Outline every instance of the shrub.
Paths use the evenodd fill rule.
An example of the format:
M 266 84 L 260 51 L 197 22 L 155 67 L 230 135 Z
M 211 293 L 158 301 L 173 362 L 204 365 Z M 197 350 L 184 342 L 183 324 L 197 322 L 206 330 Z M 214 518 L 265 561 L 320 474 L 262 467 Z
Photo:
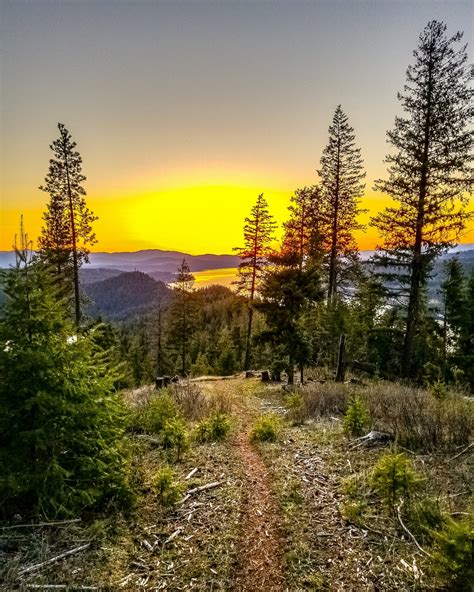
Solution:
M 229 417 L 225 414 L 221 413 L 216 413 L 206 420 L 201 421 L 196 430 L 196 438 L 200 443 L 221 441 L 225 439 L 230 431 L 231 425 Z
M 161 392 L 152 396 L 147 406 L 143 412 L 143 426 L 146 431 L 153 433 L 160 434 L 165 427 L 166 423 L 178 416 L 178 408 L 176 403 L 167 390 Z
M 285 401 L 285 405 L 288 410 L 288 414 L 287 416 L 294 424 L 298 424 L 303 422 L 306 416 L 305 403 L 304 399 L 301 392 L 294 392 L 287 397 Z
M 430 392 L 433 397 L 438 400 L 445 400 L 448 396 L 448 392 L 445 384 L 439 381 L 434 383 L 431 387 Z
M 171 393 L 173 399 L 184 416 L 189 420 L 198 420 L 207 415 L 209 410 L 209 399 L 204 392 L 201 386 L 198 384 L 190 382 L 186 382 L 172 386 Z
M 173 471 L 168 467 L 163 467 L 155 475 L 153 484 L 157 491 L 162 505 L 165 506 L 170 506 L 175 504 L 180 499 L 182 490 L 181 486 L 173 482 Z
M 399 498 L 408 499 L 421 484 L 422 479 L 414 470 L 411 463 L 404 453 L 388 452 L 380 458 L 372 473 L 370 480 L 371 484 L 383 501 L 389 508 L 393 509 Z
M 177 458 L 178 462 L 180 459 L 181 453 L 187 449 L 189 445 L 188 436 L 185 423 L 178 418 L 174 418 L 167 421 L 161 433 L 161 439 L 163 448 L 176 450 Z
M 451 590 L 470 592 L 474 581 L 474 570 L 473 553 L 474 531 L 472 521 L 458 521 L 448 518 L 443 528 L 437 532 L 432 532 L 436 542 L 435 551 L 433 559 L 433 566 L 445 585 Z
M 343 423 L 345 431 L 350 435 L 355 437 L 362 436 L 369 421 L 369 417 L 367 409 L 364 403 L 359 396 L 355 396 L 352 400 L 348 408 L 344 417 Z
M 410 506 L 408 518 L 410 523 L 410 528 L 417 536 L 421 536 L 425 541 L 430 542 L 433 538 L 433 531 L 441 529 L 445 521 L 445 518 L 438 502 L 429 498 L 425 498 L 417 501 Z
M 273 442 L 277 440 L 280 423 L 278 418 L 273 415 L 263 415 L 256 420 L 251 431 L 250 437 L 252 441 L 269 441 Z

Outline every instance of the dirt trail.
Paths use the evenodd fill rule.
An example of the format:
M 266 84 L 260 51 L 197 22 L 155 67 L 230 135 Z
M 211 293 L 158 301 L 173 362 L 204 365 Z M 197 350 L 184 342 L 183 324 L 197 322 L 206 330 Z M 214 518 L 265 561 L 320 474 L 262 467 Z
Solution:
M 243 485 L 241 516 L 241 537 L 239 553 L 240 564 L 238 569 L 235 590 L 242 592 L 262 591 L 271 592 L 281 592 L 285 589 L 281 556 L 281 543 L 279 533 L 279 509 L 271 489 L 268 471 L 259 453 L 250 441 L 249 431 L 256 413 L 248 403 L 245 396 L 239 399 L 237 413 L 239 428 L 234 443 L 242 465 Z

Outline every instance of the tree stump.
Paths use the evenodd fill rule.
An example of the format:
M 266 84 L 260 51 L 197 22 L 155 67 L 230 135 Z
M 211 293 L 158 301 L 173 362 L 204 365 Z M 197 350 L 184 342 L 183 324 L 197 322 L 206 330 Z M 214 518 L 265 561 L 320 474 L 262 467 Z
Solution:
M 262 371 L 261 374 L 261 378 L 262 382 L 270 382 L 270 375 L 268 371 Z

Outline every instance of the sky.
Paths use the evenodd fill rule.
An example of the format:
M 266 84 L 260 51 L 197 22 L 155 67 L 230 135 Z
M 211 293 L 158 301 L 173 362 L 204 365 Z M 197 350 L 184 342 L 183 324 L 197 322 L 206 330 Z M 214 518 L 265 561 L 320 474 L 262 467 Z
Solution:
M 0 132 L 0 249 L 10 250 L 22 213 L 26 229 L 32 239 L 39 235 L 48 195 L 38 189 L 47 172 L 51 141 L 58 136 L 57 122 L 66 124 L 83 159 L 88 205 L 99 218 L 94 227 L 99 241 L 94 250 L 119 251 L 159 248 L 193 253 L 227 253 L 242 243 L 242 224 L 259 193 L 263 192 L 278 223 L 285 221 L 289 199 L 296 188 L 317 182 L 316 172 L 334 110 L 340 103 L 355 131 L 367 172 L 367 189 L 361 205 L 369 210 L 362 223 L 389 203 L 387 197 L 372 190 L 374 179 L 385 176 L 386 133 L 400 109 L 397 98 L 421 30 L 431 18 L 445 20 L 449 32 L 464 30 L 472 62 L 473 0 L 418 1 L 350 0 L 310 1 L 288 0 L 150 1 L 140 0 L 0 0 L 0 89 L 1 109 Z M 372 249 L 378 241 L 375 231 L 369 228 L 357 234 L 360 249 Z M 474 242 L 474 225 L 462 236 L 462 242 Z

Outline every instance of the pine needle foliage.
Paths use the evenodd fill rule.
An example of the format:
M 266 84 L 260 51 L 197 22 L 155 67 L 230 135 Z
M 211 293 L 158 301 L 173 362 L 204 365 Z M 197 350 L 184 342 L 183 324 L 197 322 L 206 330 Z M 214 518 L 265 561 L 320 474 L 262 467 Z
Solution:
M 318 172 L 321 179 L 324 215 L 322 219 L 327 235 L 325 239 L 328 250 L 327 260 L 328 274 L 328 300 L 332 300 L 341 287 L 355 275 L 358 265 L 358 251 L 354 236 L 355 231 L 363 228 L 357 219 L 362 210 L 359 205 L 365 186 L 363 180 L 365 176 L 360 148 L 356 147 L 354 130 L 349 123 L 348 118 L 339 105 L 336 109 L 329 131 L 329 139 L 322 155 Z
M 269 212 L 268 204 L 262 193 L 258 197 L 256 202 L 251 211 L 250 216 L 245 218 L 244 225 L 244 246 L 234 248 L 241 261 L 238 268 L 237 291 L 249 297 L 248 317 L 244 369 L 249 369 L 251 364 L 251 354 L 253 319 L 253 308 L 252 304 L 258 292 L 263 272 L 268 264 L 268 258 L 271 253 L 271 245 L 276 227 L 273 217 Z
M 38 513 L 48 517 L 76 514 L 84 509 L 112 499 L 129 499 L 127 451 L 124 438 L 124 412 L 119 398 L 113 387 L 114 373 L 108 366 L 104 353 L 95 344 L 91 335 L 78 335 L 68 317 L 66 307 L 59 299 L 52 272 L 39 261 L 32 262 L 28 250 L 24 248 L 17 252 L 17 266 L 5 273 L 3 286 L 8 299 L 0 312 L 0 504 L 7 512 Z
M 472 517 L 464 521 L 458 521 L 446 516 L 443 529 L 432 532 L 436 542 L 433 566 L 445 586 L 450 590 L 455 590 L 459 592 L 471 592 L 474 580 L 474 564 L 473 560 L 474 540 L 474 527 Z
M 420 317 L 423 312 L 423 290 L 431 270 L 434 259 L 454 244 L 470 215 L 466 210 L 473 182 L 472 169 L 472 152 L 473 134 L 470 124 L 474 112 L 472 105 L 473 90 L 469 85 L 470 69 L 468 65 L 466 46 L 460 46 L 462 32 L 447 37 L 445 23 L 434 20 L 429 22 L 419 37 L 419 43 L 414 53 L 414 63 L 407 68 L 405 89 L 398 95 L 404 114 L 395 118 L 394 128 L 386 134 L 395 151 L 387 156 L 388 178 L 376 181 L 375 188 L 394 199 L 396 204 L 387 208 L 371 220 L 383 239 L 374 260 L 385 279 L 390 281 L 393 294 L 406 300 L 407 310 L 402 372 L 405 377 L 414 377 L 420 369 L 413 355 Z
M 394 509 L 399 499 L 408 500 L 422 483 L 422 479 L 414 470 L 411 463 L 404 453 L 398 453 L 395 451 L 391 451 L 381 457 L 375 467 L 371 476 L 371 484 L 389 509 Z
M 359 396 L 354 396 L 348 407 L 343 420 L 344 430 L 350 435 L 356 437 L 362 436 L 369 420 L 369 416 L 368 411 L 363 401 Z
M 79 269 L 84 262 L 88 262 L 89 247 L 97 242 L 92 226 L 97 217 L 88 209 L 85 198 L 86 194 L 83 184 L 86 178 L 82 173 L 82 159 L 69 132 L 63 124 L 58 123 L 59 136 L 50 146 L 54 156 L 50 161 L 48 173 L 40 189 L 50 195 L 50 200 L 46 211 L 43 216 L 44 226 L 38 241 L 40 257 L 54 268 L 61 280 L 68 280 L 69 284 L 66 294 L 73 293 L 76 325 L 80 324 L 81 316 L 79 282 Z

